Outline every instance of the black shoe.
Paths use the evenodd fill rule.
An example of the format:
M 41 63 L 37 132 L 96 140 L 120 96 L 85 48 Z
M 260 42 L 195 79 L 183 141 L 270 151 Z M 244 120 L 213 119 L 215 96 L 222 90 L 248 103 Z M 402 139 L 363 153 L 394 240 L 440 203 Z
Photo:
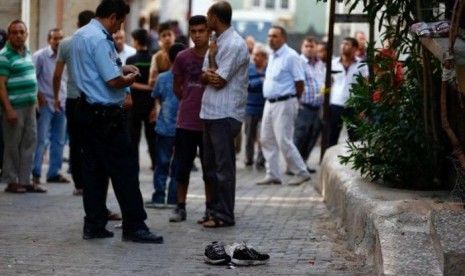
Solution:
M 307 167 L 307 171 L 312 174 L 317 172 L 316 171 L 316 170 L 311 168 Z
M 110 238 L 114 236 L 114 233 L 104 228 L 100 230 L 96 230 L 84 229 L 83 232 L 83 239 L 87 240 L 92 239 Z
M 163 237 L 155 234 L 148 230 L 144 229 L 141 229 L 131 233 L 124 233 L 123 231 L 122 237 L 122 241 L 131 241 L 141 243 L 153 243 L 162 244 L 163 242 Z
M 221 265 L 230 263 L 231 261 L 231 257 L 225 252 L 224 245 L 220 242 L 215 241 L 211 244 L 207 245 L 205 249 L 204 257 L 204 261 L 209 264 L 217 265 Z
M 232 263 L 239 265 L 245 266 L 248 265 L 261 265 L 265 264 L 269 261 L 270 257 L 268 254 L 264 254 L 259 252 L 253 248 L 248 246 L 245 242 L 242 244 L 234 244 L 233 246 L 235 247 L 233 253 L 232 259 Z

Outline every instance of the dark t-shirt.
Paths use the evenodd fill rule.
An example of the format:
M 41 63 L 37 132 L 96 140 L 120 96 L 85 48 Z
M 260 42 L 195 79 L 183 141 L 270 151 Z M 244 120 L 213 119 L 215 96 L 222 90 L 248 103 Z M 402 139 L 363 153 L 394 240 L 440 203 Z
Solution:
M 148 50 L 140 50 L 134 55 L 127 58 L 126 63 L 128 65 L 135 65 L 139 69 L 141 76 L 136 78 L 136 82 L 139 83 L 148 84 L 149 72 L 151 61 L 152 56 Z M 142 113 L 149 112 L 153 106 L 154 100 L 151 96 L 151 91 L 147 91 L 135 89 L 131 89 L 132 98 L 133 104 L 132 112 Z
M 200 79 L 202 72 L 202 67 L 204 58 L 195 55 L 192 49 L 186 49 L 178 54 L 173 65 L 172 70 L 173 75 L 179 75 L 183 76 L 183 97 L 180 103 L 178 114 L 177 128 L 179 128 L 196 131 L 202 131 L 203 129 L 200 117 L 200 112 L 203 93 L 205 89 L 205 86 Z

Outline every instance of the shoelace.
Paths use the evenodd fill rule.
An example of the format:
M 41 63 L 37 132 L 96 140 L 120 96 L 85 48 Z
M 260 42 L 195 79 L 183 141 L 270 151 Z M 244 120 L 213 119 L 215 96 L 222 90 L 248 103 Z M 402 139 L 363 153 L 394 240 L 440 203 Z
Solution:
M 259 253 L 255 250 L 253 248 L 249 248 L 246 243 L 247 242 L 243 241 L 243 246 L 251 257 L 255 259 L 257 259 L 259 257 Z
M 226 254 L 224 247 L 221 242 L 215 242 L 217 243 L 213 243 L 212 246 L 215 252 L 221 255 Z

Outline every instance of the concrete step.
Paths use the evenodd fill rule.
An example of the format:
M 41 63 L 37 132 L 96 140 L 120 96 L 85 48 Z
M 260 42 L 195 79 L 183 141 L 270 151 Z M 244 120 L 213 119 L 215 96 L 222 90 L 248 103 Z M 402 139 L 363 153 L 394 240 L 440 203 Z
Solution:
M 465 211 L 451 210 L 432 210 L 430 214 L 430 230 L 433 241 L 435 252 L 439 261 L 442 272 L 446 275 L 465 275 Z
M 459 265 L 459 259 L 465 260 L 464 255 L 456 255 L 465 253 L 449 244 L 453 244 L 465 249 L 465 217 L 450 219 L 443 218 L 442 221 L 459 221 L 448 229 L 444 226 L 436 231 L 438 236 L 445 237 L 447 232 L 454 232 L 454 239 L 449 235 L 440 241 L 432 237 L 432 225 L 439 223 L 438 215 L 431 219 L 429 213 L 433 210 L 463 210 L 463 204 L 448 201 L 450 192 L 446 191 L 419 191 L 395 189 L 371 182 L 352 169 L 347 165 L 340 165 L 339 155 L 347 155 L 347 148 L 341 144 L 327 150 L 321 164 L 320 175 L 320 183 L 316 185 L 316 189 L 320 191 L 332 215 L 338 218 L 346 231 L 350 249 L 366 258 L 367 263 L 373 263 L 376 272 L 381 275 L 465 275 L 465 271 Z M 441 260 L 436 252 L 445 252 Z
M 434 252 L 434 247 L 429 233 L 424 231 L 401 229 L 402 227 L 397 227 L 393 228 L 385 225 L 377 225 L 376 246 L 374 260 L 374 266 L 377 271 L 378 275 L 443 275 L 439 262 Z

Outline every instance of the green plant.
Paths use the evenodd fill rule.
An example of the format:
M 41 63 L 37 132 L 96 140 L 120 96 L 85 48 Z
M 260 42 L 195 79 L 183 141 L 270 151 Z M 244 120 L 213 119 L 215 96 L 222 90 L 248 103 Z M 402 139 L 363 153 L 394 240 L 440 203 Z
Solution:
M 351 122 L 345 122 L 356 129 L 357 142 L 348 142 L 348 156 L 340 156 L 341 163 L 351 163 L 352 167 L 373 180 L 381 180 L 385 183 L 391 183 L 398 187 L 421 189 L 437 188 L 440 181 L 441 169 L 445 156 L 443 147 L 445 143 L 439 127 L 439 94 L 440 80 L 440 63 L 423 50 L 418 37 L 409 33 L 409 27 L 417 21 L 435 21 L 432 8 L 437 1 L 419 1 L 397 0 L 383 1 L 349 0 L 344 3 L 349 6 L 351 11 L 359 4 L 363 4 L 364 10 L 374 22 L 378 22 L 379 30 L 385 29 L 381 36 L 381 42 L 388 42 L 393 55 L 378 54 L 373 48 L 374 41 L 370 47 L 367 63 L 375 72 L 367 84 L 361 77 L 351 91 L 352 95 L 347 104 L 360 114 L 359 118 Z M 395 82 L 396 76 L 393 64 L 401 54 L 408 57 L 404 65 L 404 82 Z
M 354 128 L 358 142 L 348 142 L 348 156 L 339 156 L 342 163 L 351 163 L 352 167 L 371 179 L 391 183 L 398 187 L 423 189 L 430 188 L 437 184 L 440 166 L 436 157 L 441 149 L 432 139 L 431 135 L 424 131 L 424 124 L 422 120 L 422 89 L 418 79 L 406 75 L 404 81 L 396 86 L 393 81 L 396 77 L 393 71 L 388 69 L 395 60 L 390 57 L 376 55 L 372 61 L 380 68 L 386 69 L 382 75 L 378 72 L 378 76 L 374 78 L 372 83 L 368 84 L 360 77 L 357 84 L 353 86 L 352 93 L 347 105 L 353 107 L 358 116 L 355 121 L 345 121 Z M 405 66 L 409 70 L 415 66 L 416 60 L 408 59 Z

